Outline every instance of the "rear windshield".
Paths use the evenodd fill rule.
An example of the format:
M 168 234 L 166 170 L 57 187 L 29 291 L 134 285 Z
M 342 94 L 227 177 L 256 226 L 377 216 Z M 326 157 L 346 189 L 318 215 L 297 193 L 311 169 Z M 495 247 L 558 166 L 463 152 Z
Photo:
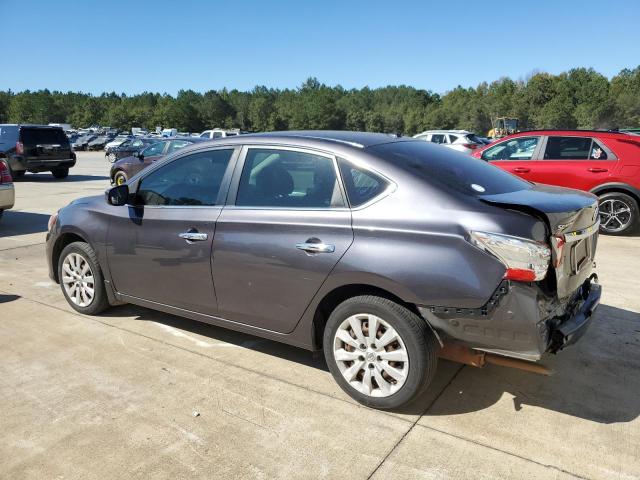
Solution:
M 471 134 L 467 134 L 466 137 L 468 140 L 474 143 L 481 145 L 485 143 L 476 135 L 472 133 Z
M 21 139 L 23 143 L 28 145 L 47 144 L 58 144 L 64 146 L 69 144 L 68 139 L 62 130 L 58 128 L 22 128 L 21 133 Z
M 427 142 L 413 141 L 402 141 L 370 147 L 370 151 L 409 173 L 432 183 L 437 182 L 465 194 L 474 196 L 499 194 L 532 188 L 531 184 L 484 161 L 470 156 L 446 149 L 435 148 Z

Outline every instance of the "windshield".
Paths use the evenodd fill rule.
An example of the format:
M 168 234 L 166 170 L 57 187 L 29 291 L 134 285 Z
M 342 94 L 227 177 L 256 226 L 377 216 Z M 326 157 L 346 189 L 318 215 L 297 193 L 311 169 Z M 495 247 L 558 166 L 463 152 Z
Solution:
M 532 188 L 531 184 L 482 160 L 447 149 L 442 149 L 426 142 L 420 141 L 405 141 L 384 144 L 370 147 L 370 151 L 409 173 L 432 183 L 436 182 L 468 195 L 474 196 L 499 194 Z

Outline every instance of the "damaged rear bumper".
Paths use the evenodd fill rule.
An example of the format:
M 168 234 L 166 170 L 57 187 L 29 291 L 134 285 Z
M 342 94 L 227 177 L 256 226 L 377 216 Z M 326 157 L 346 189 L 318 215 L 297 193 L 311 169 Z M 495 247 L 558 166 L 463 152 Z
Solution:
M 555 322 L 551 321 L 550 333 L 549 352 L 555 353 L 576 342 L 583 336 L 591 322 L 594 312 L 599 305 L 602 291 L 602 287 L 593 281 L 598 278 L 593 275 L 586 281 L 585 281 L 578 292 L 575 299 L 576 307 L 571 315 L 565 318 Z
M 569 300 L 562 301 L 546 296 L 534 285 L 515 282 L 503 282 L 498 288 L 489 303 L 494 302 L 490 309 L 489 304 L 478 311 L 452 308 L 430 307 L 419 307 L 420 313 L 442 339 L 446 343 L 450 341 L 477 350 L 530 361 L 539 361 L 546 352 L 555 353 L 578 340 L 586 331 L 601 298 L 601 286 L 596 283 L 597 276 L 591 275 L 580 287 Z

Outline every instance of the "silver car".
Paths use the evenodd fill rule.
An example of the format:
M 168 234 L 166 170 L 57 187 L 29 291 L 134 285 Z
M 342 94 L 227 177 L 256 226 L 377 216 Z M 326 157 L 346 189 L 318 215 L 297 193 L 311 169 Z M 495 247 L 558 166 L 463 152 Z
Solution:
M 431 142 L 432 143 L 440 144 L 444 146 L 464 153 L 471 154 L 475 149 L 483 147 L 485 144 L 482 139 L 471 132 L 464 130 L 429 130 L 413 136 L 414 138 Z
M 14 186 L 8 165 L 4 160 L 0 160 L 0 218 L 2 217 L 3 211 L 11 208 L 14 206 L 15 196 Z

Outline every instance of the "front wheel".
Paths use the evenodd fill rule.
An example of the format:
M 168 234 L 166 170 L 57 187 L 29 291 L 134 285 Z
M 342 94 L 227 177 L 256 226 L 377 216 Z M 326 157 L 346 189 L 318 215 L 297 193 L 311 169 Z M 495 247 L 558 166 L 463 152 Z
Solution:
M 408 403 L 419 395 L 431 383 L 436 371 L 438 346 L 434 335 L 424 320 L 405 307 L 386 298 L 374 296 L 357 296 L 344 301 L 330 315 L 325 328 L 323 343 L 325 357 L 329 368 L 335 380 L 346 393 L 362 404 L 381 409 L 394 409 Z
M 620 192 L 612 192 L 603 194 L 599 198 L 600 231 L 605 234 L 612 235 L 625 235 L 631 233 L 637 228 L 639 221 L 638 208 L 638 204 L 635 199 L 628 195 Z
M 61 253 L 58 263 L 58 276 L 63 293 L 69 305 L 77 311 L 84 314 L 93 315 L 100 313 L 109 307 L 108 301 L 101 270 L 95 253 L 89 244 L 82 242 L 73 242 L 65 247 Z

